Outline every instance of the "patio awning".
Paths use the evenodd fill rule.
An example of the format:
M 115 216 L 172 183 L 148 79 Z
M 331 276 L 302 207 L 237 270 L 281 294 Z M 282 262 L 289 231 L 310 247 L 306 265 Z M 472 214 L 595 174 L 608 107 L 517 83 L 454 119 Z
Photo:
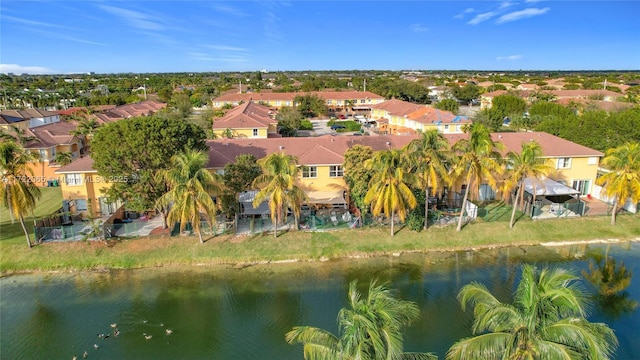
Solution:
M 253 201 L 255 196 L 258 192 L 256 189 L 251 191 L 244 191 L 239 194 L 239 200 L 241 207 L 241 213 L 244 215 L 256 215 L 269 214 L 270 210 L 267 201 L 263 201 L 257 208 L 253 206 Z
M 548 196 L 567 195 L 571 195 L 580 194 L 580 191 L 574 189 L 570 187 L 548 178 L 541 180 L 529 178 L 524 179 L 524 188 L 526 192 L 530 194 L 534 194 L 534 183 L 535 185 L 535 196 Z
M 346 204 L 346 200 L 344 198 L 343 193 L 343 189 L 338 191 L 316 191 L 306 192 L 309 199 L 307 203 L 316 204 Z

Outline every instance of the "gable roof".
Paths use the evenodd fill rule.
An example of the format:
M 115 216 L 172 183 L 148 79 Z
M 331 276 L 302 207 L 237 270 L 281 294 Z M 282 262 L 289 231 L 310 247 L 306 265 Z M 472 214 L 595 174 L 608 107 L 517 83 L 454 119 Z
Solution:
M 407 115 L 407 118 L 420 123 L 427 124 L 470 124 L 471 120 L 465 116 L 457 116 L 449 111 L 441 110 L 426 106 L 426 107 L 417 110 Z
M 261 128 L 265 128 L 272 124 L 277 124 L 277 121 L 268 116 L 270 111 L 268 107 L 252 102 L 246 102 L 229 111 L 222 117 L 218 119 L 214 119 L 213 125 L 213 129 L 228 129 Z
M 0 112 L 1 115 L 9 116 L 15 118 L 19 118 L 23 120 L 26 120 L 34 118 L 41 118 L 53 116 L 57 116 L 58 113 L 45 110 L 29 108 L 28 109 L 18 110 L 4 110 Z
M 417 104 L 401 100 L 395 99 L 391 99 L 375 105 L 371 106 L 372 109 L 377 109 L 384 110 L 388 113 L 393 116 L 399 116 L 401 117 L 406 116 L 413 112 L 421 109 L 426 107 L 426 105 Z
M 24 148 L 36 149 L 41 148 L 47 148 L 58 145 L 70 144 L 74 142 L 75 136 L 70 133 L 77 128 L 74 124 L 66 122 L 57 122 L 25 130 L 25 133 L 29 136 L 37 137 L 37 140 L 31 141 Z
M 98 172 L 93 167 L 93 159 L 89 156 L 85 156 L 74 161 L 68 164 L 61 167 L 54 172 L 57 173 L 79 173 L 94 172 Z

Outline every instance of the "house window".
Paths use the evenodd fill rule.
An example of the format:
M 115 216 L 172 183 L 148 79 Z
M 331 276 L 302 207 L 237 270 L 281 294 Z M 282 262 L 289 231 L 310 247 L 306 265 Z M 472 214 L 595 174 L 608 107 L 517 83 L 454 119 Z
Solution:
M 76 207 L 76 211 L 86 211 L 88 210 L 87 205 L 87 200 L 85 199 L 76 199 L 75 202 Z
M 332 100 L 328 100 L 326 101 L 327 105 L 332 105 L 333 101 Z
M 40 149 L 39 151 L 40 159 L 43 160 L 47 160 L 47 153 L 45 149 Z
M 363 104 L 367 101 L 365 99 L 361 99 L 360 102 L 362 104 Z
M 455 127 L 455 131 L 457 132 L 461 132 L 461 125 L 456 125 Z
M 337 165 L 335 166 L 330 166 L 330 177 L 342 177 L 344 171 L 342 166 L 341 165 Z
M 447 132 L 449 131 L 449 124 L 445 124 L 444 127 L 444 131 Z
M 258 136 L 258 129 L 253 129 L 252 131 L 252 135 L 255 137 Z
M 596 165 L 597 163 L 597 159 L 599 158 L 595 157 L 589 157 L 588 160 L 588 165 Z
M 574 180 L 572 183 L 572 188 L 579 191 L 581 195 L 587 195 L 589 194 L 590 186 L 590 181 L 588 180 Z
M 304 166 L 302 172 L 302 177 L 305 178 L 316 178 L 317 176 L 317 167 L 313 166 Z
M 569 169 L 571 166 L 571 158 L 558 158 L 557 165 L 556 169 Z
M 290 106 L 291 105 L 291 101 L 285 101 L 285 106 Z
M 82 175 L 80 174 L 66 174 L 65 177 L 65 184 L 69 186 L 75 186 L 82 185 Z
M 276 106 L 280 106 L 281 105 L 281 101 L 276 101 L 275 104 Z

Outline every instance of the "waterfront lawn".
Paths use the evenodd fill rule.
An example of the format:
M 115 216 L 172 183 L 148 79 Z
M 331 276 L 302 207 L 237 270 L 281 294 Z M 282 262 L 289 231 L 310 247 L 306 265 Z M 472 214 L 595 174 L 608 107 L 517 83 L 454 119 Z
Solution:
M 236 264 L 285 260 L 315 260 L 354 256 L 369 256 L 384 255 L 409 251 L 440 251 L 498 246 L 527 245 L 548 242 L 616 239 L 621 240 L 638 240 L 640 236 L 640 215 L 620 215 L 616 226 L 611 226 L 609 216 L 517 222 L 513 229 L 509 229 L 509 222 L 478 222 L 467 225 L 459 232 L 455 232 L 455 226 L 433 227 L 427 231 L 414 232 L 405 227 L 398 230 L 394 237 L 389 236 L 389 228 L 384 226 L 328 232 L 296 232 L 284 233 L 276 238 L 270 233 L 247 236 L 223 235 L 207 239 L 206 244 L 200 244 L 197 237 L 150 237 L 131 240 L 97 241 L 85 241 L 62 243 L 48 243 L 28 249 L 22 237 L 0 241 L 0 271 L 4 274 L 28 271 L 125 269 L 162 266 Z
M 25 215 L 25 224 L 31 236 L 32 243 L 35 242 L 33 229 L 34 225 L 33 220 L 50 214 L 61 208 L 62 204 L 62 193 L 60 187 L 46 187 L 41 189 L 41 198 L 37 201 L 37 205 L 33 214 Z M 26 239 L 18 218 L 12 225 L 11 216 L 7 208 L 2 205 L 0 208 L 0 253 L 4 253 L 3 244 L 13 243 L 17 241 L 27 249 Z

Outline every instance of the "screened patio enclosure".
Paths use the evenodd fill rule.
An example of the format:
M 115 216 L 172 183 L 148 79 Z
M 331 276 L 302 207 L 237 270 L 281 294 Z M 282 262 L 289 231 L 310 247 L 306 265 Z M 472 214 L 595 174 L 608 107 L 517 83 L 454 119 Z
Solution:
M 524 192 L 525 212 L 533 219 L 542 219 L 564 217 L 571 217 L 582 216 L 584 212 L 584 203 L 580 198 L 580 191 L 548 178 L 542 179 L 528 178 L 524 180 Z

